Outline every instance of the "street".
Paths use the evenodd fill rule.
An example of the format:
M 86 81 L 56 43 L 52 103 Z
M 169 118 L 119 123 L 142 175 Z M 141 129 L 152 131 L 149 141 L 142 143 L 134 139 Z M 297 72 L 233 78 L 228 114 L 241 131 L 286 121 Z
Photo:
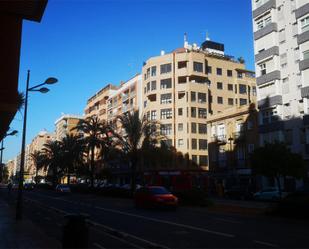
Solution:
M 87 214 L 89 221 L 90 247 L 95 248 L 241 248 L 265 248 L 280 247 L 301 248 L 308 247 L 309 230 L 306 222 L 290 220 L 264 216 L 250 216 L 210 212 L 206 208 L 180 207 L 177 211 L 157 210 L 136 209 L 131 199 L 124 199 L 110 198 L 92 195 L 70 194 L 64 195 L 51 191 L 36 190 L 24 192 L 24 215 L 38 225 L 50 236 L 60 241 L 62 234 L 62 227 L 65 222 L 64 215 L 73 213 Z M 15 198 L 16 193 L 12 192 L 10 197 L 11 203 Z M 1 189 L 2 197 L 7 196 L 6 189 Z

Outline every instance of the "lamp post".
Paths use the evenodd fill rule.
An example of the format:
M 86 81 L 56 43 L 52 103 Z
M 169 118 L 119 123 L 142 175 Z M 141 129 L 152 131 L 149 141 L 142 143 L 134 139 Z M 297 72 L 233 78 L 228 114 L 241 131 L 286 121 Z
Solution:
M 31 91 L 37 91 L 42 93 L 46 93 L 50 90 L 47 88 L 41 86 L 48 84 L 53 84 L 59 81 L 55 78 L 51 77 L 45 80 L 45 82 L 41 84 L 29 88 L 30 74 L 30 70 L 28 70 L 27 73 L 26 89 L 25 100 L 24 112 L 23 125 L 22 136 L 21 157 L 19 179 L 18 191 L 16 209 L 16 219 L 21 221 L 22 217 L 22 204 L 23 198 L 22 200 L 23 190 L 24 173 L 25 153 L 25 148 L 26 132 L 27 118 L 28 96 L 28 92 Z
M 9 136 L 13 136 L 19 132 L 16 130 L 11 131 L 13 132 L 7 133 L 5 134 L 1 142 L 0 155 L 0 159 L 1 173 L 0 178 L 1 176 L 1 182 L 3 179 L 3 173 L 4 167 L 2 163 L 3 159 L 3 150 L 5 149 L 4 146 L 4 141 L 5 137 Z

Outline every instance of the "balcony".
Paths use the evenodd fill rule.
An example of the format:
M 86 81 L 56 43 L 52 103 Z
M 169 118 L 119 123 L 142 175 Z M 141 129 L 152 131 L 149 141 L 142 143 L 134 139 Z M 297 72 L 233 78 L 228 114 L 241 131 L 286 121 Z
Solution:
M 243 131 L 237 131 L 239 132 L 234 132 L 233 135 L 233 139 L 235 144 L 242 143 L 244 143 L 246 141 L 245 132 Z
M 254 33 L 254 40 L 257 40 L 265 36 L 270 33 L 275 32 L 279 31 L 278 30 L 277 23 L 271 23 L 269 24 L 263 28 L 259 30 Z
M 274 46 L 270 48 L 259 53 L 255 55 L 255 61 L 257 62 L 276 55 L 278 56 L 279 54 L 279 48 L 278 46 Z
M 265 108 L 278 105 L 282 105 L 283 101 L 282 100 L 282 95 L 275 95 L 277 96 L 268 97 L 263 99 L 259 101 L 258 102 L 258 107 L 261 108 Z
M 256 82 L 258 86 L 263 84 L 266 83 L 281 79 L 281 74 L 279 70 L 278 70 L 271 72 L 263 75 L 259 77 L 257 77 Z
M 296 8 L 295 15 L 296 19 L 298 19 L 309 13 L 309 3 L 308 3 L 304 5 L 297 9 Z
M 309 41 L 309 30 L 307 31 L 306 31 L 302 33 L 297 36 L 297 41 L 298 45 L 302 44 L 307 41 Z
M 124 101 L 128 100 L 129 96 L 129 94 L 123 94 L 122 97 L 122 102 L 126 102 Z
M 303 70 L 309 69 L 309 59 L 306 59 L 299 62 L 299 67 L 300 71 L 305 71 Z
M 253 18 L 255 18 L 260 15 L 267 11 L 268 10 L 272 8 L 276 8 L 276 0 L 270 0 L 268 1 L 259 7 L 254 10 L 253 13 Z
M 306 87 L 302 87 L 301 90 L 301 97 L 304 98 L 309 98 L 309 86 L 304 86 Z
M 227 142 L 226 135 L 213 135 L 213 142 L 217 143 L 219 145 L 225 145 Z

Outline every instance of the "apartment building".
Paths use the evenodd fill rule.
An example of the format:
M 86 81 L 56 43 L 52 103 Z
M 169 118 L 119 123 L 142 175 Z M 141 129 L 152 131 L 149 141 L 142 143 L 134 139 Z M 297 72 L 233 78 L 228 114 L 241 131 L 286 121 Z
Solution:
M 84 120 L 82 116 L 66 114 L 63 114 L 55 123 L 56 128 L 55 131 L 55 138 L 58 140 L 60 140 L 68 135 L 82 135 L 78 133 L 80 132 L 79 131 L 74 129 L 80 121 L 80 120 Z
M 229 108 L 220 113 L 211 116 L 207 119 L 209 147 L 209 170 L 216 176 L 221 176 L 226 181 L 230 176 L 230 180 L 235 176 L 237 176 L 237 181 L 242 181 L 243 184 L 251 178 L 250 155 L 259 144 L 258 141 L 258 113 L 254 103 L 253 104 L 238 107 L 236 106 Z M 236 183 L 240 186 L 240 182 Z
M 198 164 L 203 169 L 208 170 L 208 154 L 207 125 L 209 114 L 217 114 L 222 112 L 227 108 L 235 106 L 239 107 L 248 105 L 255 100 L 255 82 L 254 73 L 245 69 L 245 65 L 235 60 L 230 56 L 224 54 L 224 46 L 225 45 L 207 40 L 199 47 L 195 44 L 189 45 L 185 37 L 184 47 L 175 50 L 166 54 L 162 50 L 161 55 L 149 58 L 144 64 L 142 72 L 143 78 L 143 113 L 151 120 L 156 120 L 160 122 L 161 134 L 166 138 L 162 141 L 175 148 L 183 153 L 188 153 L 190 158 Z
M 257 77 L 257 88 L 258 106 L 260 111 L 259 118 L 260 145 L 277 140 L 286 142 L 294 152 L 299 152 L 308 157 L 309 155 L 309 119 L 304 115 L 309 114 L 309 81 L 309 0 L 252 0 L 254 39 L 255 62 Z
M 87 100 L 87 105 L 84 111 L 85 113 L 85 118 L 87 118 L 95 115 L 96 116 L 101 120 L 107 120 L 107 101 L 110 96 L 111 95 L 115 93 L 118 88 L 111 84 L 109 84 L 103 88 Z
M 113 122 L 117 116 L 121 115 L 129 111 L 138 110 L 142 113 L 142 88 L 141 86 L 142 82 L 142 78 L 139 73 L 132 78 L 125 82 L 121 82 L 119 88 L 110 95 L 107 100 L 107 122 Z

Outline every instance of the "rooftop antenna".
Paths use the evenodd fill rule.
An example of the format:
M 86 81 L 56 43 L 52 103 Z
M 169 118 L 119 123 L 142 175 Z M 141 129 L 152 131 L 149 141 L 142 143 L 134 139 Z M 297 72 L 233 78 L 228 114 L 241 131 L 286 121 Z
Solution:
M 206 31 L 206 41 L 210 41 L 209 34 L 207 30 Z

